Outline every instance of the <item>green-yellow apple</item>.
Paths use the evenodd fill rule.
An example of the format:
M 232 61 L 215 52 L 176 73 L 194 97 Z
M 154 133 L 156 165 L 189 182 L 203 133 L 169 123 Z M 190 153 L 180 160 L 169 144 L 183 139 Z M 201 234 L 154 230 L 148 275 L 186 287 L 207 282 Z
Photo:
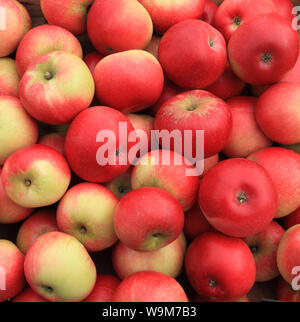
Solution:
M 41 207 L 53 204 L 60 200 L 66 191 L 69 185 L 71 176 L 70 169 L 67 162 L 63 156 L 53 149 L 44 145 L 40 145 L 36 144 L 19 150 L 11 155 L 6 161 L 3 167 L 2 178 L 3 185 L 9 197 L 16 203 L 24 207 L 32 208 L 37 207 Z
M 29 66 L 22 78 L 20 84 L 20 98 L 27 112 L 40 121 L 52 124 L 64 124 L 69 122 L 80 112 L 89 107 L 93 99 L 95 91 L 95 87 L 92 75 L 85 63 L 77 56 L 71 53 L 60 51 L 54 51 L 43 55 L 37 58 L 34 63 Z
M 125 173 L 116 178 L 109 182 L 104 184 L 110 191 L 114 193 L 119 200 L 123 198 L 126 194 L 132 190 L 131 185 L 131 169 L 133 168 L 129 168 Z
M 95 183 L 81 183 L 74 186 L 64 195 L 59 204 L 57 210 L 57 223 L 60 230 L 75 237 L 85 246 L 88 251 L 93 252 L 100 251 L 111 246 L 118 240 L 114 228 L 113 219 L 116 206 L 118 202 L 117 198 L 113 193 L 103 186 Z
M 49 301 L 72 302 L 81 301 L 89 295 L 95 285 L 96 279 L 96 268 L 88 253 L 82 244 L 74 237 L 61 232 L 49 232 L 39 237 L 30 248 L 25 256 L 24 269 L 26 279 L 33 291 Z
M 5 58 L 0 58 L 0 95 L 13 96 L 18 97 L 19 89 L 19 84 L 20 78 L 17 71 L 16 66 L 16 62 L 12 59 L 7 57 Z
M 36 143 L 38 139 L 38 128 L 37 124 L 25 110 L 22 105 L 19 99 L 15 97 L 9 96 L 0 96 L 0 165 L 3 165 L 6 159 L 13 153 L 19 149 L 25 147 L 29 146 Z

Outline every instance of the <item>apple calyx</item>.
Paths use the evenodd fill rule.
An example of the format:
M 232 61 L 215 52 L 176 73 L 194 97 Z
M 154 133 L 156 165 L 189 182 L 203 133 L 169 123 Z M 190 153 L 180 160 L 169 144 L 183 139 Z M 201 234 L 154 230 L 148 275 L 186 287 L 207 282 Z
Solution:
M 258 251 L 258 246 L 250 246 L 250 249 L 253 255 L 257 253 Z
M 87 232 L 87 228 L 83 225 L 81 225 L 79 229 L 80 234 L 86 234 Z
M 32 183 L 33 182 L 29 179 L 25 179 L 25 186 L 30 187 Z
M 234 16 L 233 22 L 236 26 L 240 26 L 242 22 L 242 21 L 241 17 L 237 16 L 235 18 Z
M 45 80 L 51 80 L 53 78 L 53 74 L 51 72 L 47 71 L 48 72 L 45 72 L 44 76 Z
M 266 53 L 264 53 L 261 58 L 262 62 L 266 63 L 270 63 L 272 59 L 272 54 L 268 52 Z
M 210 279 L 209 282 L 209 286 L 214 288 L 215 287 L 219 286 L 218 285 L 218 282 L 214 279 Z
M 247 195 L 243 192 L 241 193 L 237 196 L 237 199 L 240 204 L 244 204 L 248 199 Z

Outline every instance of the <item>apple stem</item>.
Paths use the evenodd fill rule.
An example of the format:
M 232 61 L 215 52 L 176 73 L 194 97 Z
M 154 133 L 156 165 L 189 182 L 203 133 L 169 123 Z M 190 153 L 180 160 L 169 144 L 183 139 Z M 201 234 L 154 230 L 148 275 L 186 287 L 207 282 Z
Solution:
M 242 20 L 240 17 L 234 17 L 233 21 L 235 25 L 239 26 L 241 24 Z
M 47 80 L 51 80 L 53 77 L 52 73 L 48 71 L 46 73 L 45 71 L 44 78 Z

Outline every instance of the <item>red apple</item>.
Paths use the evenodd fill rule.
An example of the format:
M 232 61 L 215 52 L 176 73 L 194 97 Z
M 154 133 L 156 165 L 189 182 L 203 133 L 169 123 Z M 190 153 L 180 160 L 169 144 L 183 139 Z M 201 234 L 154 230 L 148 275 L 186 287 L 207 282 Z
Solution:
M 49 302 L 37 294 L 29 287 L 26 288 L 26 289 L 21 292 L 18 296 L 14 298 L 12 302 Z
M 119 239 L 128 247 L 138 251 L 152 251 L 168 245 L 176 239 L 182 231 L 184 223 L 184 215 L 180 203 L 168 192 L 158 188 L 146 187 L 131 191 L 122 198 L 117 206 L 114 217 L 114 223 L 115 231 Z
M 205 0 L 204 10 L 202 15 L 201 18 L 204 21 L 208 23 L 213 26 L 214 26 L 215 17 L 218 7 L 213 1 L 209 0 Z
M 99 101 L 104 104 L 117 109 L 124 113 L 130 113 L 142 110 L 154 104 L 159 98 L 162 92 L 163 88 L 164 77 L 162 69 L 156 58 L 148 52 L 140 50 L 131 50 L 107 56 L 98 63 L 93 74 L 96 86 L 96 96 Z
M 283 218 L 283 225 L 285 229 L 288 229 L 296 225 L 300 224 L 300 207 L 293 212 L 287 216 Z
M 294 17 L 292 14 L 293 6 L 293 2 L 292 4 L 291 0 L 271 0 L 273 3 L 275 5 L 277 14 L 290 21 L 292 21 Z
M 219 161 L 219 154 L 216 154 L 212 156 L 205 159 L 204 160 L 204 169 L 202 175 L 203 176 L 207 173 L 209 169 L 216 165 Z
M 277 300 L 285 302 L 300 302 L 300 292 L 298 291 L 294 291 L 290 284 L 286 282 L 283 278 L 280 278 L 278 281 L 276 293 L 277 297 Z
M 99 62 L 101 60 L 105 57 L 104 56 L 95 51 L 86 55 L 83 59 L 84 61 L 87 65 L 91 72 L 92 74 L 96 66 Z
M 281 78 L 280 82 L 297 83 L 297 84 L 300 83 L 300 55 L 299 53 L 298 58 L 296 63 L 294 66 L 291 71 L 286 74 L 283 78 Z
M 189 89 L 197 89 L 204 88 L 211 85 L 221 76 L 225 69 L 227 57 L 226 50 L 226 44 L 224 39 L 220 32 L 205 22 L 200 20 L 188 20 L 179 23 L 170 28 L 162 37 L 159 47 L 159 60 L 168 78 L 176 84 L 181 87 Z
M 119 200 L 123 198 L 126 194 L 132 190 L 131 183 L 131 168 L 129 168 L 125 173 L 116 178 L 111 181 L 104 184 L 109 190 L 115 194 L 115 195 Z
M 255 273 L 256 271 L 254 259 L 246 243 L 240 239 L 228 237 L 221 234 L 211 232 L 199 235 L 189 246 L 185 258 L 185 267 L 187 276 L 192 286 L 203 299 L 212 300 L 229 300 L 238 298 L 247 294 L 252 287 L 255 281 Z
M 188 302 L 188 298 L 180 284 L 173 278 L 165 274 L 149 271 L 139 272 L 133 274 L 129 276 L 124 280 L 121 283 L 116 290 L 113 297 L 113 302 L 183 302 Z
M 150 42 L 146 48 L 144 49 L 147 51 L 157 58 L 158 60 L 158 51 L 161 38 L 160 36 L 154 35 L 153 35 Z
M 17 245 L 22 252 L 26 254 L 28 250 L 38 237 L 46 233 L 54 231 L 58 231 L 56 220 L 55 211 L 49 208 L 50 209 L 42 209 L 38 211 L 31 216 L 23 223 L 19 229 L 17 236 Z
M 46 134 L 40 138 L 38 144 L 42 144 L 48 146 L 52 148 L 61 154 L 64 155 L 64 154 L 65 134 L 61 133 L 48 133 L 50 134 Z
M 210 169 L 200 182 L 199 195 L 198 202 L 203 213 L 210 224 L 217 230 L 227 235 L 234 237 L 247 237 L 260 232 L 268 226 L 275 216 L 278 204 L 276 191 L 270 176 L 264 168 L 252 161 L 239 158 L 225 160 Z
M 0 58 L 0 71 L 1 69 L 0 78 L 0 95 L 3 96 L 11 96 L 18 97 L 19 93 L 19 84 L 20 78 L 17 71 L 16 66 L 15 60 L 14 60 L 10 58 Z

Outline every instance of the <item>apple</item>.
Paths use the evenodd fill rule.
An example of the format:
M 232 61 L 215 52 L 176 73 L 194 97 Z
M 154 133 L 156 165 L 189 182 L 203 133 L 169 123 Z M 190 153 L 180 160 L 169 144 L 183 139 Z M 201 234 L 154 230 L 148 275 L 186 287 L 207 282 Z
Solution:
M 0 58 L 0 95 L 3 96 L 11 96 L 18 97 L 19 93 L 19 84 L 20 78 L 17 71 L 16 66 L 16 62 L 12 59 L 7 57 L 5 58 Z
M 15 97 L 9 96 L 0 96 L 0 139 L 1 143 L 0 148 L 0 165 L 3 165 L 6 159 L 13 153 L 21 148 L 29 146 L 36 143 L 38 139 L 38 127 L 36 122 L 31 117 L 24 109 L 19 99 Z
M 131 191 L 122 198 L 117 205 L 114 217 L 114 225 L 115 231 L 120 241 L 128 247 L 138 251 L 152 251 L 168 245 L 176 239 L 182 231 L 184 223 L 184 215 L 180 203 L 168 192 L 159 188 L 147 187 Z
M 300 120 L 298 113 L 298 106 L 297 102 L 300 98 L 300 83 L 279 83 L 270 87 L 259 97 L 255 111 L 255 115 L 258 123 L 263 132 L 272 140 L 282 144 L 295 144 L 300 142 L 300 130 L 298 125 Z
M 200 235 L 191 243 L 187 250 L 185 260 L 185 268 L 188 279 L 192 286 L 203 299 L 212 300 L 229 300 L 238 298 L 247 294 L 252 287 L 255 281 L 256 268 L 254 260 L 250 250 L 245 242 L 238 238 L 228 237 L 218 233 L 209 232 Z
M 42 144 L 48 146 L 52 148 L 61 154 L 64 155 L 64 154 L 65 134 L 61 133 L 51 133 L 43 135 L 40 139 L 39 138 L 38 144 Z
M 300 292 L 298 291 L 294 291 L 290 284 L 286 282 L 283 278 L 280 278 L 277 283 L 277 287 L 276 292 L 277 300 L 284 302 L 300 302 Z
M 257 16 L 263 14 L 272 13 L 276 13 L 276 8 L 271 0 L 259 0 L 261 1 L 253 0 L 225 0 L 219 7 L 216 13 L 215 18 L 215 27 L 220 30 L 224 37 L 228 41 L 238 28 L 245 23 L 252 20 L 258 21 Z
M 135 273 L 141 271 L 153 271 L 163 273 L 175 278 L 178 276 L 181 271 L 183 264 L 186 247 L 186 240 L 184 235 L 182 232 L 177 239 L 168 245 L 159 249 L 148 252 L 142 252 L 131 249 L 121 242 L 120 242 L 114 247 L 112 255 L 112 261 L 114 270 L 121 280 Z
M 72 122 L 67 132 L 65 144 L 65 153 L 72 169 L 78 176 L 86 181 L 99 183 L 100 182 L 108 182 L 118 177 L 127 171 L 130 166 L 129 162 L 120 162 L 124 155 L 127 161 L 128 152 L 134 143 L 128 141 L 129 134 L 135 130 L 128 119 L 125 115 L 118 111 L 109 107 L 101 106 L 96 106 L 88 109 L 80 113 Z M 113 156 L 108 156 L 105 166 L 102 159 L 106 154 L 102 157 L 98 149 L 104 148 L 106 143 L 100 141 L 99 134 L 102 131 L 113 131 L 109 134 L 114 134 L 116 142 L 113 148 Z M 120 130 L 120 123 L 127 127 L 127 130 Z M 115 155 L 116 162 L 112 159 Z M 122 139 L 118 138 L 122 135 Z
M 164 77 L 162 67 L 154 56 L 146 51 L 140 50 L 130 50 L 110 55 L 102 59 L 97 65 L 93 73 L 96 89 L 96 98 L 103 104 L 117 109 L 124 113 L 130 113 L 140 111 L 154 104 L 159 98 L 163 89 Z
M 170 99 L 161 106 L 155 117 L 155 129 L 160 131 L 165 130 L 171 132 L 174 130 L 180 131 L 182 135 L 182 146 L 173 143 L 171 147 L 179 152 L 178 149 L 185 151 L 184 154 L 187 158 L 187 151 L 192 150 L 192 158 L 197 158 L 196 154 L 197 148 L 204 148 L 204 158 L 207 158 L 220 152 L 224 147 L 229 137 L 232 126 L 232 115 L 229 107 L 225 102 L 209 92 L 202 90 L 195 90 L 182 93 Z M 188 142 L 188 146 L 184 144 L 184 130 L 192 130 L 192 142 Z M 197 130 L 204 130 L 204 147 L 197 142 Z
M 217 230 L 227 235 L 234 237 L 247 237 L 260 232 L 268 226 L 275 216 L 278 204 L 276 191 L 273 183 L 271 177 L 263 167 L 252 161 L 240 158 L 235 158 L 220 162 L 208 171 L 200 182 L 198 203 L 203 213 L 210 224 Z
M 56 203 L 63 195 L 66 191 L 69 185 L 71 176 L 70 169 L 67 162 L 63 156 L 53 149 L 44 145 L 40 145 L 36 144 L 29 147 L 23 148 L 12 154 L 6 161 L 2 170 L 2 181 L 4 188 L 10 199 L 21 206 L 31 208 L 42 207 Z
M 247 83 L 254 85 L 267 85 L 278 81 L 289 71 L 293 68 L 297 61 L 299 50 L 299 37 L 297 31 L 293 29 L 291 23 L 287 20 L 275 14 L 265 14 L 259 16 L 259 19 L 251 20 L 242 24 L 231 37 L 228 46 L 228 56 L 232 69 L 237 76 Z M 245 6 L 247 11 L 249 8 Z
M 272 146 L 272 142 L 262 131 L 258 125 L 255 116 L 255 111 L 257 111 L 257 98 L 246 96 L 237 96 L 231 98 L 226 101 L 231 110 L 233 122 L 231 133 L 223 151 L 227 156 L 232 158 L 237 157 L 246 157 L 250 154 L 264 148 Z
M 146 51 L 150 53 L 157 59 L 158 59 L 158 51 L 161 38 L 160 36 L 154 35 L 153 35 L 150 42 L 146 48 L 145 49 Z
M 202 16 L 204 9 L 205 4 L 205 0 L 175 0 L 166 2 L 159 0 L 138 0 L 146 9 L 149 13 L 153 22 L 154 29 L 157 33 L 162 34 L 166 32 L 170 27 L 182 21 L 192 19 L 198 19 Z
M 0 36 L 1 40 L 0 49 L 0 57 L 4 57 L 9 55 L 13 53 L 17 47 L 21 40 L 25 34 L 31 27 L 31 19 L 25 7 L 17 1 L 13 0 L 0 0 L 0 6 L 6 17 L 1 16 L 1 21 Z
M 138 272 L 131 275 L 122 281 L 116 290 L 113 297 L 113 302 L 183 302 L 188 302 L 187 296 L 181 285 L 173 278 L 168 275 L 157 272 L 149 271 L 145 271 L 143 272 Z
M 26 288 L 26 289 L 21 292 L 18 296 L 14 298 L 12 302 L 49 302 L 37 294 L 29 287 Z
M 85 63 L 86 63 L 88 67 L 91 72 L 92 74 L 96 66 L 99 62 L 101 60 L 105 57 L 99 53 L 95 51 L 92 52 L 86 55 L 83 59 Z
M 202 15 L 201 18 L 204 21 L 213 26 L 214 26 L 215 17 L 218 7 L 213 1 L 209 0 L 205 0 L 204 10 Z
M 96 283 L 91 294 L 82 302 L 112 302 L 113 298 L 113 295 L 120 283 L 119 279 L 113 275 L 105 274 L 101 274 L 97 276 L 97 278 Z
M 89 107 L 94 97 L 95 89 L 92 75 L 84 62 L 77 56 L 71 53 L 60 51 L 54 51 L 43 55 L 37 58 L 28 68 L 21 79 L 20 86 L 20 95 L 21 101 L 27 112 L 39 121 L 52 124 L 64 124 L 69 122 L 81 111 Z
M 109 182 L 108 182 L 103 185 L 116 195 L 115 196 L 119 199 L 119 200 L 123 198 L 126 194 L 132 190 L 131 183 L 131 169 L 130 167 L 127 171 L 118 177 Z
M 256 282 L 265 282 L 273 279 L 279 276 L 276 259 L 277 255 L 277 251 L 279 243 L 285 231 L 276 221 L 272 221 L 265 229 L 258 233 L 254 235 L 244 238 L 252 253 L 256 264 Z
M 101 53 L 105 55 L 117 52 L 133 49 L 142 49 L 146 48 L 150 41 L 153 33 L 153 24 L 150 16 L 143 6 L 137 0 L 96 0 L 89 11 L 87 19 L 87 29 L 89 38 L 96 49 Z
M 159 60 L 168 78 L 180 87 L 188 89 L 200 89 L 212 85 L 223 73 L 226 65 L 227 57 L 225 40 L 220 32 L 206 22 L 199 20 L 187 20 L 179 23 L 170 28 L 163 36 L 160 42 L 159 49 Z
M 54 51 L 66 51 L 74 54 L 81 58 L 82 58 L 82 49 L 79 41 L 72 33 L 65 29 L 58 26 L 50 25 L 44 25 L 38 26 L 32 29 L 28 32 L 26 34 L 19 45 L 16 53 L 16 57 L 17 69 L 20 76 L 24 74 L 28 66 L 34 62 L 38 57 L 46 53 Z
M 293 68 L 292 68 L 290 72 L 289 72 L 282 78 L 281 78 L 280 82 L 296 83 L 300 83 L 300 51 L 298 57 L 298 58 L 296 63 Z
M 183 210 L 186 211 L 192 207 L 196 199 L 199 185 L 199 179 L 193 166 L 188 160 L 181 155 L 175 152 L 166 150 L 154 150 L 141 157 L 133 169 L 131 177 L 131 183 L 132 189 L 136 189 L 144 187 L 155 187 L 163 189 L 169 192 L 181 205 Z M 189 176 L 186 171 L 195 171 L 195 176 Z
M 24 256 L 14 243 L 8 240 L 0 239 L 0 275 L 1 279 L 0 296 L 0 302 L 8 300 L 16 296 L 21 292 L 25 285 L 25 280 L 23 268 L 24 260 Z
M 253 153 L 249 155 L 248 159 L 256 162 L 260 165 L 264 167 L 271 177 L 277 192 L 278 198 L 278 207 L 276 215 L 277 218 L 284 217 L 288 215 L 300 207 L 300 200 L 298 197 L 300 193 L 300 155 L 288 149 L 277 147 L 271 147 Z
M 300 224 L 300 207 L 293 212 L 287 216 L 283 218 L 283 222 L 282 222 L 285 229 L 288 229 L 296 225 Z
M 60 201 L 57 210 L 57 224 L 60 230 L 77 238 L 86 248 L 90 252 L 97 252 L 105 249 L 111 246 L 118 240 L 114 230 L 114 224 L 113 219 L 118 199 L 113 193 L 106 188 L 98 184 L 92 183 L 80 183 L 69 189 Z
M 252 95 L 256 97 L 260 97 L 264 92 L 266 90 L 271 86 L 269 85 L 251 85 L 251 91 Z
M 49 24 L 54 25 L 60 26 L 68 30 L 74 34 L 79 35 L 83 34 L 86 30 L 86 22 L 88 7 L 92 4 L 94 0 L 41 0 L 40 4 L 42 11 L 43 15 L 46 19 Z
M 54 210 L 50 208 L 44 208 L 39 210 L 22 223 L 19 229 L 17 236 L 17 247 L 21 250 L 23 254 L 26 254 L 28 250 L 38 237 L 46 233 L 54 231 L 58 231 L 56 220 L 56 214 Z
M 294 17 L 292 14 L 293 7 L 294 7 L 292 2 L 290 1 L 292 0 L 271 0 L 276 7 L 276 10 L 277 14 L 290 21 L 292 21 Z
M 205 159 L 204 160 L 204 167 L 203 172 L 201 177 L 205 175 L 208 171 L 211 168 L 216 165 L 219 161 L 219 154 L 214 154 L 216 155 L 212 155 L 212 156 Z

